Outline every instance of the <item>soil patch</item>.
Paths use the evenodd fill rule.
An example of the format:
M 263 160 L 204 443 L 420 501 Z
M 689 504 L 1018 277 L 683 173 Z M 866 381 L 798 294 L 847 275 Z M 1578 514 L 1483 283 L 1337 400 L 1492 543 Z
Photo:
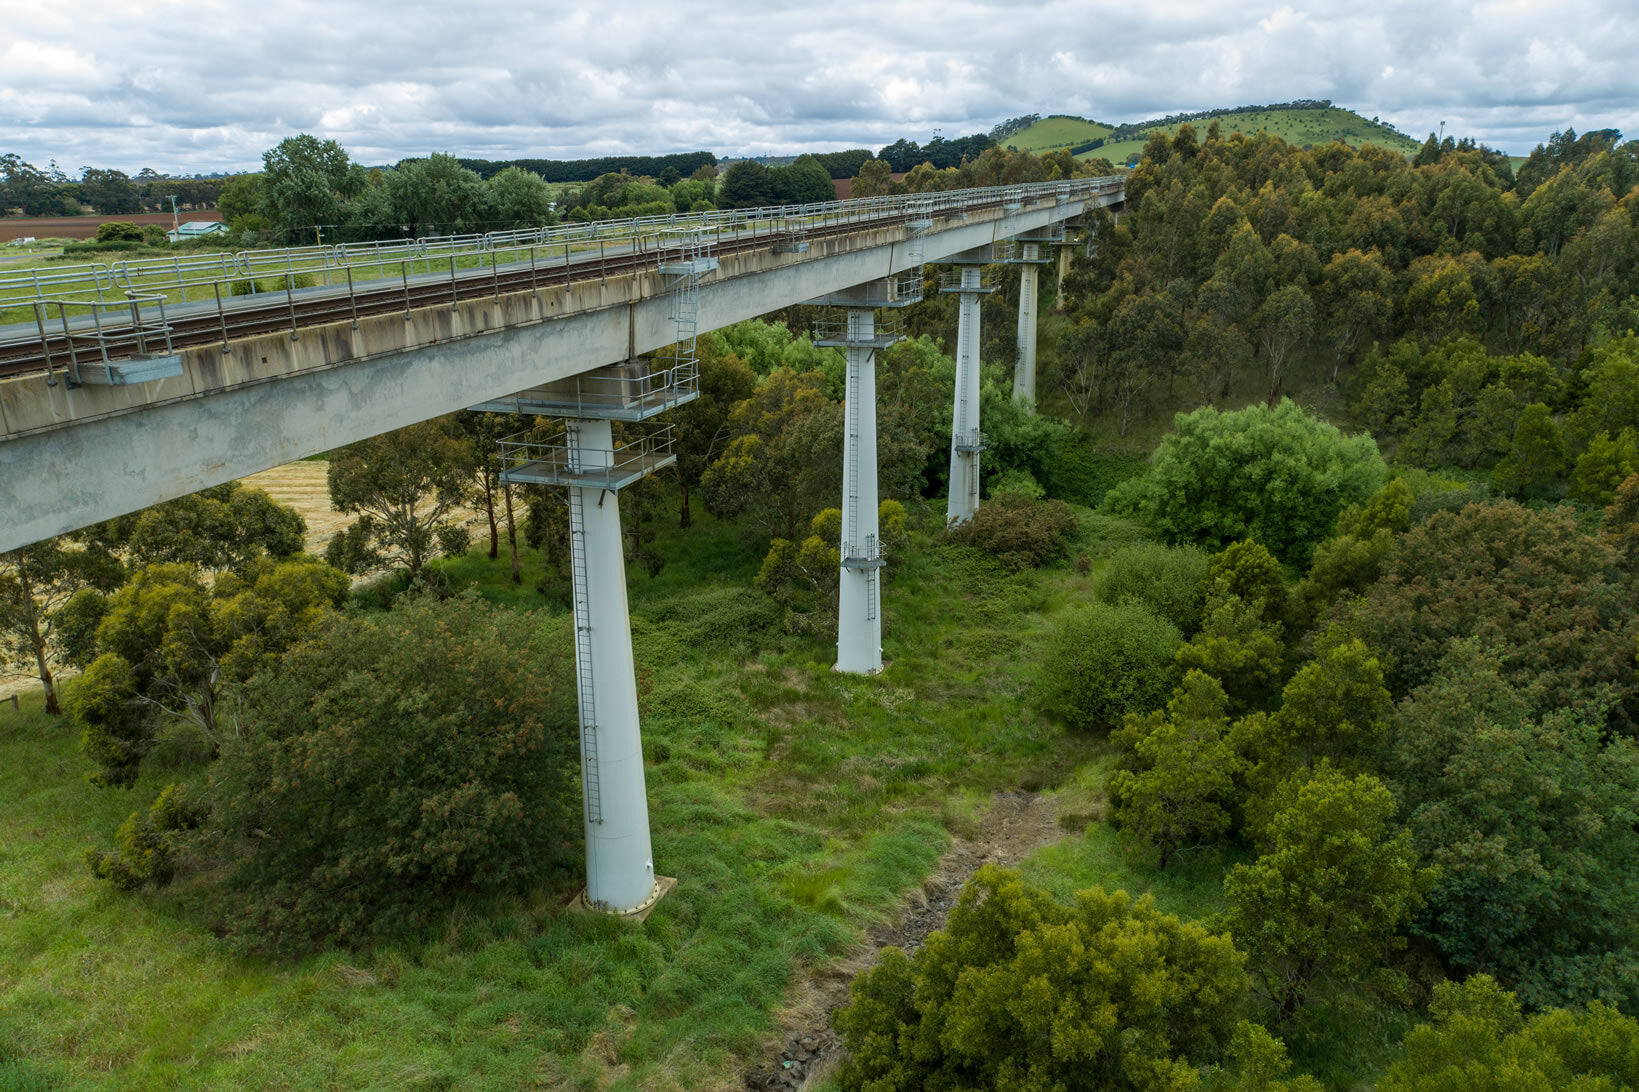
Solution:
M 933 872 L 902 909 L 898 919 L 873 931 L 859 953 L 815 971 L 796 988 L 794 1000 L 783 1016 L 780 1046 L 769 1051 L 769 1059 L 743 1074 L 743 1088 L 753 1090 L 805 1089 L 809 1082 L 832 1072 L 841 1060 L 841 1041 L 829 1025 L 830 1012 L 847 1003 L 849 984 L 862 971 L 875 965 L 883 948 L 892 945 L 913 953 L 930 933 L 943 926 L 966 881 L 985 863 L 1012 866 L 1035 850 L 1066 837 L 1059 821 L 1057 801 L 1029 792 L 1001 792 L 996 794 L 974 838 L 958 838 Z
M 162 213 L 141 213 L 118 215 L 89 215 L 70 217 L 7 217 L 0 220 L 0 241 L 27 237 L 85 239 L 95 238 L 98 227 L 105 222 L 126 222 L 140 224 L 158 224 L 170 229 L 173 223 L 173 215 L 169 210 Z M 200 221 L 220 221 L 224 218 L 218 210 L 180 210 L 175 218 L 177 222 Z

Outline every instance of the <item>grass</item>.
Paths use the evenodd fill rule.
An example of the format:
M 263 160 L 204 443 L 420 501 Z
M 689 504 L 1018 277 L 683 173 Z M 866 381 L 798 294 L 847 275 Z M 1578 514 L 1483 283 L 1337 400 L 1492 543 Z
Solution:
M 887 594 L 887 671 L 877 680 L 836 676 L 828 637 L 789 637 L 751 584 L 763 544 L 701 512 L 691 533 L 677 533 L 673 512 L 656 542 L 669 561 L 657 576 L 632 572 L 631 599 L 657 866 L 682 881 L 643 926 L 566 913 L 537 897 L 459 910 L 429 935 L 368 951 L 273 962 L 242 956 L 210 932 L 217 876 L 192 872 L 161 893 L 124 897 L 95 883 L 80 858 L 169 780 L 202 778 L 203 770 L 161 753 L 131 793 L 91 788 L 73 734 L 26 698 L 22 717 L 0 714 L 0 921 L 0 1075 L 81 1087 L 448 1086 L 727 1087 L 758 1053 L 798 969 L 839 957 L 929 873 L 956 829 L 969 828 L 992 788 L 1053 787 L 1092 752 L 1040 718 L 1030 705 L 1031 646 L 1050 615 L 1087 586 L 1073 568 L 1006 578 L 986 558 L 922 541 Z M 505 554 L 494 564 L 479 550 L 445 564 L 446 574 L 512 606 L 541 606 L 539 555 L 528 552 L 526 585 L 511 586 Z M 561 606 L 541 619 L 569 640 Z
M 1062 115 L 1054 115 L 1038 121 L 1003 140 L 1005 146 L 1037 155 L 1076 145 L 1105 136 L 1113 127 L 1084 119 Z
M 1025 876 L 1063 898 L 1093 884 L 1153 894 L 1161 908 L 1196 918 L 1223 910 L 1219 877 L 1236 855 L 1187 851 L 1159 875 L 1125 851 L 1101 817 L 1108 745 L 1048 724 L 1033 707 L 1036 651 L 1056 616 L 1090 594 L 1102 563 L 1006 575 L 983 553 L 936 543 L 940 508 L 913 507 L 914 544 L 884 591 L 884 673 L 873 680 L 835 674 L 831 632 L 791 636 L 773 603 L 750 586 L 766 543 L 699 510 L 690 532 L 677 530 L 675 507 L 654 516 L 663 569 L 628 573 L 656 867 L 681 881 L 643 926 L 566 912 L 542 891 L 497 904 L 460 906 L 428 933 L 371 949 L 275 961 L 247 957 L 213 934 L 222 877 L 196 869 L 162 892 L 123 896 L 94 881 L 80 858 L 169 780 L 203 780 L 182 746 L 156 751 L 133 792 L 93 789 L 73 733 L 27 696 L 21 716 L 0 718 L 0 1087 L 409 1087 L 731 1088 L 760 1059 L 795 976 L 843 956 L 928 876 L 956 833 L 972 834 L 995 790 L 1040 790 L 1057 795 L 1067 837 L 1024 861 Z M 446 577 L 510 608 L 532 609 L 567 647 L 570 629 L 557 575 L 544 580 L 541 554 L 525 550 L 523 584 L 512 585 L 505 548 L 493 563 L 482 548 L 439 563 Z M 1078 552 L 1100 557 L 1137 533 L 1120 521 L 1086 512 Z M 1351 1053 L 1328 1061 L 1318 1032 L 1306 1057 L 1347 1074 Z
M 1190 123 L 1199 139 L 1204 139 L 1209 125 L 1216 119 L 1224 138 L 1239 131 L 1250 136 L 1264 130 L 1294 145 L 1307 146 L 1338 140 L 1357 147 L 1370 142 L 1411 156 L 1419 149 L 1419 143 L 1346 109 L 1334 107 L 1324 109 L 1236 112 Z M 1111 143 L 1081 154 L 1078 158 L 1103 157 L 1118 165 L 1140 155 L 1149 134 L 1159 131 L 1174 133 L 1176 126 L 1147 129 L 1144 137 Z

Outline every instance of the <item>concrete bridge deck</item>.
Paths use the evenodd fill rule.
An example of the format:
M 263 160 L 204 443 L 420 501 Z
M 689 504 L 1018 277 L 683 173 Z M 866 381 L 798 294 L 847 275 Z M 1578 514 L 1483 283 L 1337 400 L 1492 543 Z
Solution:
M 220 313 L 212 303 L 179 310 L 173 323 L 180 376 L 125 386 L 49 384 L 41 371 L 0 380 L 0 552 L 409 424 L 650 352 L 676 339 L 661 248 L 635 241 L 622 251 L 576 256 L 544 271 L 538 263 L 515 262 L 404 283 L 303 290 L 273 299 L 242 297 Z M 789 226 L 716 237 L 717 268 L 699 286 L 699 330 L 709 330 L 912 268 L 917 248 L 926 263 L 1043 228 L 1124 199 L 1120 179 L 1088 180 L 871 201 L 872 216 L 836 217 L 804 231 L 805 251 L 776 244 L 792 236 Z M 932 219 L 915 248 L 906 223 L 914 216 Z M 224 337 L 224 314 L 235 316 Z

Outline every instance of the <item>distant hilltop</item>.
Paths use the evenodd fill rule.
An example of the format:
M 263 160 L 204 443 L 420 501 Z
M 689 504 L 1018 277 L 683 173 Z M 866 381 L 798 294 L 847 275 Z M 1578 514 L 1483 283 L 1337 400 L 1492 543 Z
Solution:
M 1333 105 L 1330 100 L 1298 100 L 1286 103 L 1220 108 L 1114 125 L 1070 115 L 1029 115 L 1002 123 L 991 134 L 1002 146 L 1038 154 L 1066 147 L 1078 158 L 1102 157 L 1118 164 L 1138 158 L 1148 137 L 1158 132 L 1171 134 L 1182 124 L 1191 123 L 1204 135 L 1205 128 L 1216 120 L 1222 133 L 1266 131 L 1294 145 L 1305 146 L 1340 141 L 1357 147 L 1368 142 L 1410 155 L 1418 150 L 1420 142 L 1375 117 L 1368 119 L 1352 111 Z

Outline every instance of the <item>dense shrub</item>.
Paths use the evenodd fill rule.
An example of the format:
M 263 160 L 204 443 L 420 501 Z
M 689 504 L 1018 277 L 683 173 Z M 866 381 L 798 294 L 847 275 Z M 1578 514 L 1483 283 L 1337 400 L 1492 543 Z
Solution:
M 850 1052 L 840 1083 L 847 1089 L 1066 1088 L 1129 1089 L 1192 1088 L 1199 1068 L 1224 1056 L 1248 985 L 1241 957 L 1229 939 L 1159 911 L 1148 895 L 1133 902 L 1124 892 L 1083 891 L 1069 908 L 1005 870 L 987 865 L 969 882 L 943 931 L 933 933 L 913 957 L 889 947 L 878 966 L 855 979 L 850 1004 L 832 1017 Z
M 1462 983 L 1443 982 L 1436 986 L 1429 1012 L 1435 1022 L 1418 1026 L 1406 1036 L 1404 1057 L 1387 1071 L 1377 1086 L 1380 1092 L 1466 1092 L 1473 1089 L 1630 1089 L 1639 1086 L 1639 1021 L 1597 1001 L 1583 1009 L 1559 1009 L 1523 1016 L 1519 1002 L 1488 976 L 1477 975 Z
M 1206 554 L 1195 547 L 1169 547 L 1153 542 L 1121 548 L 1111 556 L 1108 568 L 1094 592 L 1100 601 L 1113 604 L 1126 599 L 1137 600 L 1187 634 L 1196 630 L 1201 623 L 1208 563 Z
M 1509 501 L 1470 505 L 1459 512 L 1439 512 L 1410 530 L 1352 614 L 1350 629 L 1384 655 L 1390 689 L 1399 698 L 1435 677 L 1454 637 L 1476 636 L 1499 651 L 1504 678 L 1529 690 L 1535 712 L 1575 706 L 1603 686 L 1622 696 L 1632 694 L 1636 617 L 1620 554 L 1601 537 L 1582 533 L 1570 509 L 1531 510 Z
M 173 783 L 164 788 L 145 813 L 134 811 L 116 831 L 114 849 L 110 852 L 88 849 L 85 856 L 92 873 L 124 890 L 136 890 L 148 884 L 163 886 L 173 878 L 183 833 L 197 827 L 206 814 L 206 806 L 191 796 L 183 786 Z
M 242 861 L 235 878 L 244 900 L 242 928 L 278 947 L 329 940 L 350 942 L 420 924 L 459 896 L 524 890 L 570 863 L 579 825 L 572 776 L 576 747 L 572 704 L 573 682 L 546 645 L 538 619 L 489 606 L 473 594 L 441 602 L 428 598 L 401 601 L 388 616 L 333 616 L 315 639 L 291 652 L 279 669 L 254 680 L 244 713 L 245 738 L 226 748 L 213 774 L 213 830 Z
M 1078 528 L 1078 522 L 1072 509 L 1060 500 L 1037 501 L 1021 493 L 1011 492 L 996 496 L 979 508 L 970 519 L 947 529 L 948 540 L 956 544 L 976 547 L 993 555 L 1007 570 L 1014 571 L 1040 566 L 1064 557 Z
M 1148 712 L 1164 705 L 1178 674 L 1173 660 L 1181 638 L 1177 628 L 1139 603 L 1128 601 L 1115 604 L 1094 603 L 1075 608 L 1058 623 L 1048 640 L 1040 681 L 1043 706 L 1070 726 L 1082 730 L 1106 730 L 1119 725 L 1126 714 Z
M 1344 437 L 1335 427 L 1311 417 L 1289 400 L 1273 409 L 1256 406 L 1228 413 L 1208 406 L 1176 418 L 1173 431 L 1164 437 L 1153 456 L 1149 472 L 1112 490 L 1104 504 L 1118 514 L 1131 514 L 1157 529 L 1170 542 L 1194 542 L 1214 548 L 1239 539 L 1256 538 L 1284 561 L 1304 562 L 1317 543 L 1332 533 L 1338 515 L 1348 503 L 1363 502 L 1383 485 L 1387 470 L 1370 435 Z

